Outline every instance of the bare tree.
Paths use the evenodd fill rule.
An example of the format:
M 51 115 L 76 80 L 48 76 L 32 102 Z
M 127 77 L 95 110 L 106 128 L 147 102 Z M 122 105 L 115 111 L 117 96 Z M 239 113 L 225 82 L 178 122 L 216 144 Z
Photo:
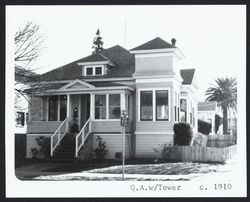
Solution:
M 14 55 L 15 65 L 15 107 L 20 109 L 19 103 L 23 103 L 19 100 L 26 99 L 24 100 L 29 101 L 24 91 L 27 87 L 26 83 L 38 77 L 37 73 L 32 72 L 30 67 L 32 62 L 33 62 L 40 56 L 41 50 L 45 47 L 42 47 L 42 43 L 43 43 L 45 39 L 45 35 L 40 32 L 40 26 L 32 22 L 27 22 L 24 27 L 19 28 L 15 34 L 14 43 L 15 41 L 15 51 Z
M 42 46 L 43 41 L 44 42 L 45 38 L 44 34 L 40 34 L 40 26 L 32 22 L 27 22 L 25 26 L 19 29 L 15 34 L 15 65 L 22 66 L 23 68 L 27 68 L 29 64 L 38 58 L 43 47 Z

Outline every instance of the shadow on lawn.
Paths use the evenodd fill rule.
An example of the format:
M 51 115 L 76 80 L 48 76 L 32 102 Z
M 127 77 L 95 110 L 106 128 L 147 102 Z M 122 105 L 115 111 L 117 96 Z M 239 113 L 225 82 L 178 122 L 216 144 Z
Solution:
M 118 166 L 122 165 L 122 162 L 121 161 L 113 160 L 103 160 L 101 161 L 94 159 L 93 160 L 83 161 L 68 162 L 61 166 L 55 167 L 50 169 L 42 170 L 45 172 L 78 172 L 85 171 L 93 169 L 110 167 L 111 166 Z M 126 160 L 126 164 L 132 165 L 137 164 L 151 164 L 155 163 L 155 159 L 136 159 L 132 160 Z

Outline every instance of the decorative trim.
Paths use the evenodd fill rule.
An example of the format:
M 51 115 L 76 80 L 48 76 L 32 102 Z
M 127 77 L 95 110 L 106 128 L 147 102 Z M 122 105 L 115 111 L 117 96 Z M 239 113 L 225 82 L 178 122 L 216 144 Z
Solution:
M 69 89 L 47 90 L 46 93 L 65 93 L 76 92 L 80 94 L 84 94 L 84 92 L 86 93 L 90 91 L 95 92 L 95 91 L 116 90 L 128 90 L 133 91 L 135 90 L 131 87 L 125 86 L 119 86 L 115 87 L 102 87 L 86 88 Z
M 97 61 L 93 62 L 80 62 L 76 64 L 81 65 L 88 65 L 92 66 L 97 65 L 102 65 L 110 63 L 109 61 Z
M 142 76 L 133 76 L 134 79 L 155 79 L 159 80 L 161 77 L 161 79 L 174 78 L 175 74 L 174 73 L 172 74 L 164 75 L 160 75 L 152 76 L 154 75 Z M 137 84 L 137 81 L 136 82 Z
M 185 58 L 184 54 L 177 48 L 166 48 L 162 49 L 158 49 L 142 50 L 131 50 L 130 53 L 133 54 L 144 54 L 157 53 L 155 54 L 160 53 L 174 53 L 177 57 L 181 59 Z
M 98 135 L 107 136 L 121 136 L 124 134 L 120 133 L 93 133 L 94 136 L 100 136 Z M 132 135 L 131 133 L 125 133 L 125 135 L 129 136 L 133 136 Z
M 51 134 L 45 133 L 28 133 L 25 135 L 30 136 L 52 136 L 53 134 L 52 132 Z
M 88 83 L 78 79 L 75 80 L 65 85 L 58 90 L 65 90 L 70 87 L 77 83 L 79 83 L 89 88 L 94 88 L 96 87 Z
M 156 131 L 135 131 L 134 134 L 143 135 L 155 135 L 153 134 L 158 135 L 172 135 L 175 133 L 173 132 L 169 132 L 171 131 L 166 132 L 162 131 L 163 132 L 159 131 L 155 132 Z

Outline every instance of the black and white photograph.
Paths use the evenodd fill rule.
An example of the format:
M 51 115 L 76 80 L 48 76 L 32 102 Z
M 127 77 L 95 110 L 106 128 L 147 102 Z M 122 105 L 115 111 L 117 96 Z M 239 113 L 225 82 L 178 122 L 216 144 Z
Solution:
M 6 197 L 212 197 L 246 197 L 247 176 L 246 167 L 246 5 L 240 5 L 73 5 L 15 5 L 8 5 L 6 9 L 6 118 Z

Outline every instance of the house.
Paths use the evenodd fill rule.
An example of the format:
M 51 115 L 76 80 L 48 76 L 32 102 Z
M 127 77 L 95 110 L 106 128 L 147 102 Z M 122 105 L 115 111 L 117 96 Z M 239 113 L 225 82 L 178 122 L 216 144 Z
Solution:
M 28 110 L 28 99 L 27 95 L 23 93 L 26 88 L 28 87 L 27 82 L 29 80 L 37 76 L 37 74 L 31 71 L 20 66 L 16 66 L 15 69 L 15 92 L 14 90 L 15 96 L 14 106 L 15 118 L 15 149 L 16 153 L 20 156 L 24 156 L 25 158 L 26 152 L 26 136 L 27 130 Z
M 158 37 L 130 50 L 117 45 L 60 67 L 41 75 L 38 82 L 31 83 L 31 87 L 28 91 L 31 104 L 29 109 L 30 119 L 28 123 L 27 146 L 27 159 L 32 157 L 31 148 L 36 147 L 35 138 L 39 136 L 49 137 L 51 141 L 51 156 L 55 155 L 58 151 L 57 146 L 65 139 L 63 135 L 68 132 L 66 136 L 71 136 L 74 140 L 72 149 L 76 157 L 82 158 L 84 152 L 91 152 L 96 148 L 97 144 L 96 140 L 97 136 L 102 137 L 107 146 L 108 152 L 107 158 L 114 158 L 116 153 L 122 151 L 122 128 L 120 124 L 121 110 L 128 110 L 129 121 L 126 130 L 126 158 L 135 157 L 139 158 L 148 157 L 155 157 L 159 155 L 153 150 L 161 144 L 172 142 L 173 134 L 173 124 L 180 121 L 189 122 L 197 132 L 197 87 L 194 69 L 181 69 L 180 62 L 184 57 L 182 53 L 176 46 L 174 38 L 171 44 Z M 76 134 L 71 134 L 74 127 Z
M 217 132 L 216 133 L 215 118 L 216 114 L 222 117 L 222 111 L 221 107 L 218 106 L 217 102 L 213 101 L 208 101 L 210 102 L 199 102 L 198 105 L 198 119 L 202 120 L 211 124 L 212 128 L 211 129 L 211 133 L 213 134 L 217 133 L 218 134 L 223 134 L 222 129 L 222 124 L 219 128 Z

